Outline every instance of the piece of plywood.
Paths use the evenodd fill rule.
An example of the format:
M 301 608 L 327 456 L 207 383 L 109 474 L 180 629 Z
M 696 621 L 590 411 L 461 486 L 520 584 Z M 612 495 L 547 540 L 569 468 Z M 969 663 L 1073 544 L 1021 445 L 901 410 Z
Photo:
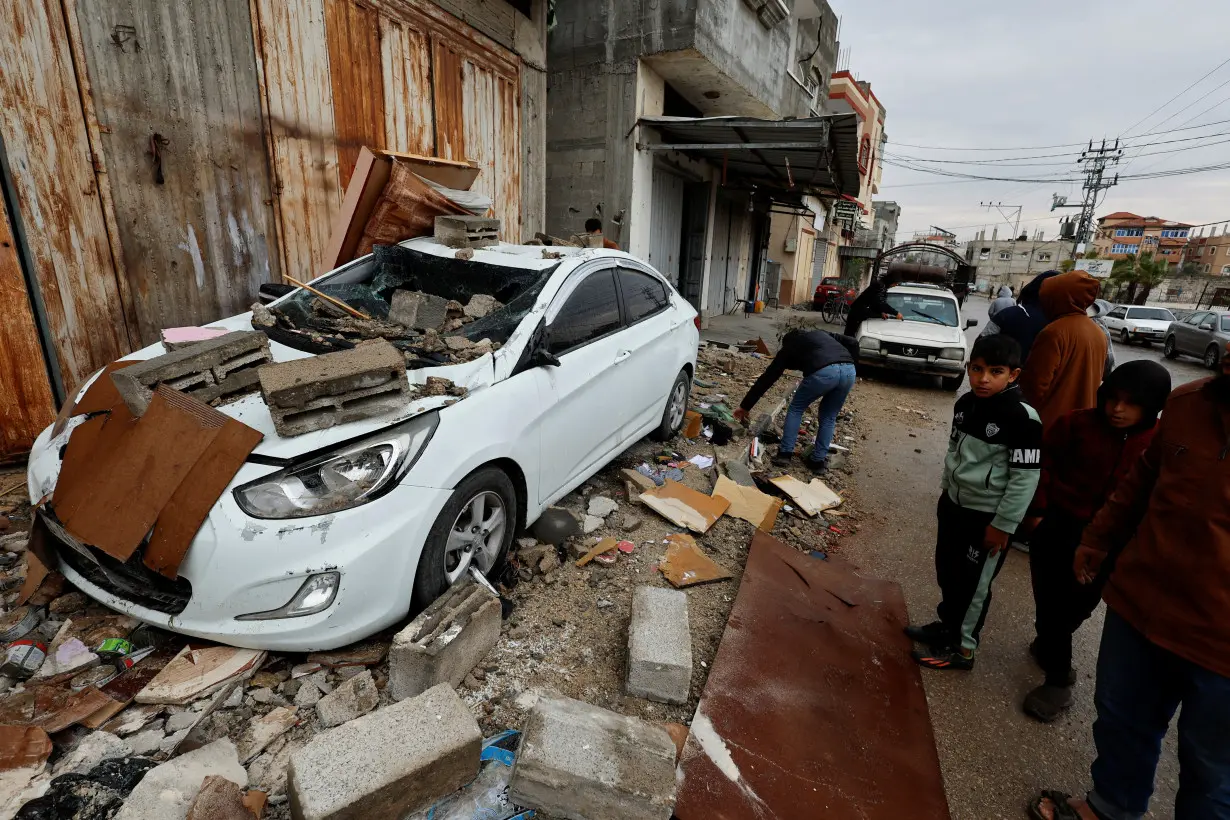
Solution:
M 717 564 L 702 552 L 692 537 L 684 533 L 678 533 L 667 537 L 669 544 L 663 557 L 659 562 L 659 569 L 672 586 L 679 588 L 728 579 L 732 577 L 730 573 Z
M 46 731 L 38 727 L 32 726 L 0 725 L 0 772 L 44 763 L 49 757 L 53 748 L 51 741 Z
M 158 703 L 174 705 L 183 705 L 211 694 L 232 681 L 254 672 L 267 656 L 264 651 L 221 646 L 211 646 L 198 649 L 185 648 L 151 680 L 134 698 L 137 703 Z
M 642 493 L 639 497 L 642 502 L 674 524 L 702 534 L 710 529 L 728 508 L 731 503 L 724 498 L 708 496 L 677 482 L 667 479 L 663 486 Z
M 614 538 L 608 537 L 603 539 L 575 562 L 575 566 L 582 567 L 589 563 L 598 556 L 602 554 L 616 549 L 619 542 Z
M 755 487 L 748 487 L 740 485 L 725 476 L 720 476 L 715 485 L 713 496 L 727 499 L 731 503 L 726 514 L 747 521 L 766 533 L 772 531 L 784 502 L 779 498 L 767 495 Z
M 772 483 L 788 495 L 806 515 L 813 516 L 841 505 L 843 499 L 816 477 L 806 484 L 790 475 L 785 475 L 771 479 Z

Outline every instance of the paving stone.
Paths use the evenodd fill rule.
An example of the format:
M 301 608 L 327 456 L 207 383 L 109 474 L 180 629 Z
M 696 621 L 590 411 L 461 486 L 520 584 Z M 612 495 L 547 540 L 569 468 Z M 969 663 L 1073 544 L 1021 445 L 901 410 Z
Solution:
M 531 708 L 509 783 L 509 798 L 518 805 L 530 807 L 552 816 L 571 819 L 600 818 L 604 820 L 668 820 L 673 812 L 676 792 L 675 771 L 676 746 L 667 731 L 658 726 L 568 698 L 541 696 Z
M 482 736 L 476 720 L 451 686 L 444 684 L 319 735 L 290 756 L 289 789 L 292 816 L 298 820 L 398 820 L 473 781 L 479 770 Z
M 348 680 L 316 704 L 317 713 L 322 726 L 333 727 L 353 720 L 375 709 L 379 701 L 379 693 L 369 670 L 363 669 L 361 673 Z
M 685 704 L 688 699 L 692 670 L 691 638 L 686 594 L 678 590 L 641 586 L 634 589 L 629 631 L 626 690 L 631 695 L 669 704 Z
M 501 608 L 499 599 L 483 586 L 473 581 L 467 581 L 450 588 L 394 637 L 389 655 L 389 691 L 394 700 L 405 700 L 442 683 L 456 687 L 474 667 L 478 665 L 498 642 L 501 628 Z

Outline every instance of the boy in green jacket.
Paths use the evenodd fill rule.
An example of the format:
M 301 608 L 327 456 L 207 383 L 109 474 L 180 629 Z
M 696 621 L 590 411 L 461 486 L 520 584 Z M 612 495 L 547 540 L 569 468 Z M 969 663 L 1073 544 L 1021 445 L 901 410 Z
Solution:
M 924 626 L 907 626 L 906 635 L 930 649 L 913 651 L 914 660 L 924 667 L 945 670 L 970 670 L 991 599 L 991 587 L 1005 560 L 1007 543 L 1025 516 L 1039 483 L 1043 429 L 1037 412 L 1024 401 L 1016 382 L 1021 372 L 1020 346 L 1005 334 L 977 338 L 967 366 L 970 390 L 956 401 L 948 451 L 941 480 L 942 493 L 937 507 L 938 528 L 935 564 L 942 600 L 938 607 L 939 620 Z

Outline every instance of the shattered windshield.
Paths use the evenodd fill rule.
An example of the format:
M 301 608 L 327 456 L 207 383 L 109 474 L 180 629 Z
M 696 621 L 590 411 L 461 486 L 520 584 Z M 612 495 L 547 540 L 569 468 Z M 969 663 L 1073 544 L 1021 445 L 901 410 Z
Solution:
M 275 340 L 306 352 L 318 353 L 350 348 L 363 340 L 383 338 L 404 352 L 411 368 L 471 361 L 502 346 L 531 309 L 554 269 L 535 270 L 439 256 L 398 246 L 377 246 L 371 256 L 353 269 L 337 276 L 332 283 L 313 284 L 315 289 L 335 302 L 302 289 L 273 307 L 254 309 L 253 324 Z M 355 316 L 337 301 L 364 316 Z

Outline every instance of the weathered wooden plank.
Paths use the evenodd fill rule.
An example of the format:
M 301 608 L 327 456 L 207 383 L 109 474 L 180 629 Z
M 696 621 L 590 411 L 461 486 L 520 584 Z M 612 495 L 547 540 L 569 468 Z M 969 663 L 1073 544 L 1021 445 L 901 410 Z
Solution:
M 384 100 L 386 115 L 385 143 L 389 150 L 431 156 L 434 152 L 434 116 L 432 108 L 431 67 L 431 45 L 425 30 L 416 27 L 414 23 L 395 21 L 381 14 L 380 21 Z
M 278 264 L 271 242 L 273 221 L 248 0 L 195 0 L 172 7 L 133 0 L 96 0 L 78 18 L 121 241 L 124 270 L 136 302 L 141 344 L 157 341 L 160 328 L 205 323 L 246 310 Z M 121 43 L 116 45 L 116 21 L 123 21 Z
M 56 410 L 32 309 L 7 212 L 0 203 L 0 302 L 4 307 L 0 312 L 0 459 L 27 452 L 40 431 L 54 419 Z
M 464 140 L 466 155 L 460 158 L 475 162 L 481 168 L 480 174 L 471 189 L 491 197 L 498 215 L 501 211 L 501 203 L 496 201 L 499 194 L 495 170 L 496 164 L 495 123 L 496 118 L 495 77 L 490 69 L 467 60 L 463 64 L 462 106 L 463 114 Z
M 385 149 L 385 116 L 380 28 L 378 13 L 367 5 L 350 0 L 327 0 L 325 6 L 325 33 L 329 51 L 340 189 L 344 190 L 349 181 L 361 148 L 365 145 L 374 149 Z
M 523 65 L 520 73 L 521 89 L 519 113 L 521 125 L 522 166 L 521 177 L 521 237 L 531 237 L 537 232 L 546 230 L 546 160 L 545 156 L 547 91 L 546 72 Z
M 517 80 L 504 77 L 496 77 L 494 91 L 495 115 L 494 119 L 495 181 L 495 210 L 502 222 L 502 231 L 505 241 L 518 242 L 523 234 L 521 227 L 521 206 L 522 202 L 521 179 L 523 161 L 520 122 L 520 95 Z
M 464 74 L 463 59 L 446 39 L 434 31 L 432 36 L 433 54 L 433 101 L 436 130 L 436 155 L 448 159 L 463 161 L 467 160 L 465 121 L 463 109 L 464 89 Z
M 282 270 L 297 278 L 313 276 L 324 257 L 343 190 L 339 184 L 332 87 L 324 21 L 324 0 L 256 0 L 258 47 L 264 69 L 266 122 L 272 144 L 276 213 L 281 249 Z
M 0 28 L 0 121 L 14 184 L 17 203 L 65 387 L 72 388 L 98 369 L 131 349 L 101 208 L 63 14 L 59 0 L 13 0 L 8 4 L 5 25 Z

